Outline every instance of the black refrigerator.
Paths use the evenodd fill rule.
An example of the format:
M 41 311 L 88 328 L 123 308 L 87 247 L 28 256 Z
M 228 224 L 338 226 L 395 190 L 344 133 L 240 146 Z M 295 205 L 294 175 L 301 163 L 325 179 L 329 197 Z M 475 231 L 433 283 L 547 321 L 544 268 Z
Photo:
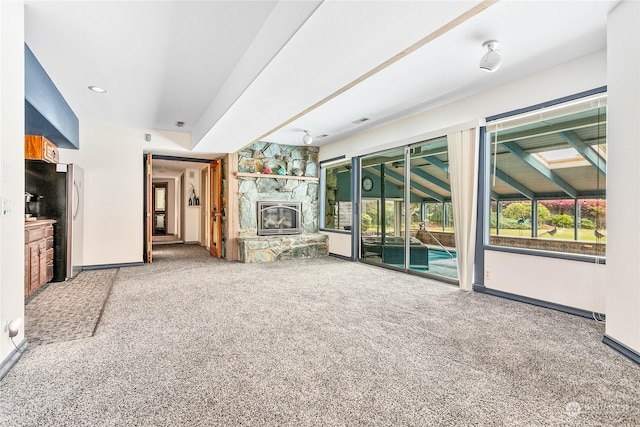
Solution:
M 75 164 L 59 164 L 49 163 L 37 160 L 25 160 L 25 192 L 32 194 L 31 201 L 25 203 L 25 212 L 38 219 L 54 219 L 54 269 L 53 282 L 60 282 L 73 277 L 82 270 L 84 191 L 84 171 Z

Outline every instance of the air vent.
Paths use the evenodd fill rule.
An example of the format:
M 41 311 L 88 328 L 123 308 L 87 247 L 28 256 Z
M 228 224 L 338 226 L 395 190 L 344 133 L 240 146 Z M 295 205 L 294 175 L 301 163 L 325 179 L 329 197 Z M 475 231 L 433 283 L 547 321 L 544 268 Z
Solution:
M 352 122 L 354 124 L 359 124 L 365 122 L 369 120 L 369 118 L 363 117 L 365 118 L 361 118 Z

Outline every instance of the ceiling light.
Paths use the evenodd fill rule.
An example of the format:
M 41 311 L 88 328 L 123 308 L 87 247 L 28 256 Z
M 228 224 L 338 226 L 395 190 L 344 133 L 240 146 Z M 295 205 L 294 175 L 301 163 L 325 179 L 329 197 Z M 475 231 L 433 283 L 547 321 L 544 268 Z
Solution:
M 304 144 L 309 145 L 313 142 L 313 138 L 310 134 L 308 130 L 304 130 L 305 134 L 302 139 Z
M 482 46 L 487 49 L 487 53 L 481 58 L 479 66 L 482 70 L 490 72 L 494 72 L 500 67 L 502 58 L 499 48 L 499 42 L 495 40 L 485 41 Z
M 185 122 L 181 121 L 177 121 L 175 125 L 177 127 L 183 127 L 185 124 Z
M 359 124 L 369 120 L 369 118 L 364 117 L 362 118 L 361 118 L 352 122 L 352 124 Z
M 89 89 L 94 92 L 99 93 L 106 93 L 107 91 L 107 90 L 101 87 L 95 86 L 88 86 L 88 90 Z

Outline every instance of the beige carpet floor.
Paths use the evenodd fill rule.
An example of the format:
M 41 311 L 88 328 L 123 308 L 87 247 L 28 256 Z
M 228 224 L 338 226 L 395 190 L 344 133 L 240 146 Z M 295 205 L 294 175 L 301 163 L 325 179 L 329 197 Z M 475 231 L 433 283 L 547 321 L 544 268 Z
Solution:
M 600 342 L 605 328 L 595 321 L 486 295 L 461 291 L 453 286 L 368 265 L 329 258 L 295 260 L 259 265 L 233 263 L 210 258 L 205 250 L 197 246 L 167 245 L 156 251 L 154 264 L 120 269 L 93 337 L 32 346 L 0 383 L 0 426 L 355 426 L 495 426 L 587 426 L 640 425 L 640 368 Z

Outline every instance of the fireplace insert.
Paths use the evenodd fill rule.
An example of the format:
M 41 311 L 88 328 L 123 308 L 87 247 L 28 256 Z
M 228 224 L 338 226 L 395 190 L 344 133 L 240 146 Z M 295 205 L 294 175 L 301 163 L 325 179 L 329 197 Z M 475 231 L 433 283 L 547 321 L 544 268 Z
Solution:
M 257 220 L 258 218 L 257 231 L 257 235 L 271 235 L 294 234 L 301 234 L 302 227 L 301 220 L 301 202 L 258 201 L 257 204 Z

